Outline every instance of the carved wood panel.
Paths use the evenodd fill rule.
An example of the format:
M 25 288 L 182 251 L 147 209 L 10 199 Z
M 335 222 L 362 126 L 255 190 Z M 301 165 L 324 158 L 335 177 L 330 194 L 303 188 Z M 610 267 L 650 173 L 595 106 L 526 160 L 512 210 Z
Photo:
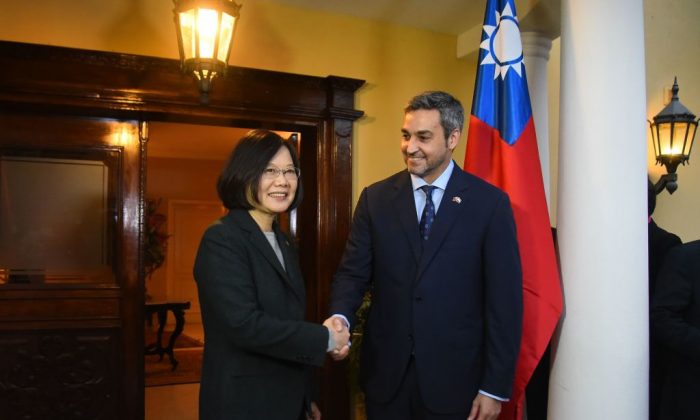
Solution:
M 57 194 L 32 180 L 24 180 L 25 191 L 16 191 L 8 198 L 4 183 L 0 188 L 1 201 L 10 208 L 29 197 L 44 211 L 63 213 L 64 221 L 54 225 L 39 222 L 18 224 L 4 219 L 2 224 L 9 229 L 24 229 L 15 236 L 26 242 L 20 252 L 33 252 L 33 244 L 41 251 L 53 251 L 64 258 L 68 257 L 61 248 L 61 238 L 65 236 L 66 243 L 81 242 L 83 247 L 98 247 L 104 255 L 96 275 L 88 275 L 94 268 L 81 266 L 84 256 L 72 257 L 71 275 L 54 275 L 56 259 L 33 258 L 39 272 L 31 282 L 11 274 L 18 268 L 6 254 L 7 247 L 0 248 L 0 265 L 8 274 L 0 285 L 0 388 L 3 399 L 0 418 L 37 419 L 58 418 L 75 419 L 88 418 L 123 419 L 143 416 L 143 391 L 133 391 L 142 382 L 143 346 L 142 284 L 139 280 L 138 260 L 139 144 L 137 123 L 133 121 L 73 116 L 50 115 L 4 110 L 0 114 L 0 158 L 36 162 L 31 171 L 15 174 L 30 177 L 44 165 L 61 168 L 49 171 L 61 192 Z M 87 179 L 67 175 L 59 170 L 79 166 L 83 161 L 104 165 L 104 170 L 84 173 Z M 86 219 L 101 220 L 105 227 L 101 234 L 82 237 Z M 104 184 L 104 191 L 82 190 L 80 184 Z M 51 249 L 41 249 L 43 234 L 53 237 Z M 25 207 L 29 221 L 35 220 L 40 212 Z M 11 211 L 2 214 L 12 219 L 21 217 Z M 67 195 L 71 195 L 75 203 L 66 206 Z M 49 181 L 45 176 L 37 179 L 48 185 Z M 85 204 L 87 213 L 79 210 Z M 7 173 L 0 175 L 7 182 Z M 79 193 L 66 194 L 72 189 Z
M 0 411 L 3 419 L 17 420 L 70 419 L 74 420 L 119 419 L 121 410 L 117 406 L 119 399 L 116 375 L 118 339 L 115 329 L 107 333 L 100 331 L 76 331 L 36 333 L 17 332 L 0 336 L 0 392 Z

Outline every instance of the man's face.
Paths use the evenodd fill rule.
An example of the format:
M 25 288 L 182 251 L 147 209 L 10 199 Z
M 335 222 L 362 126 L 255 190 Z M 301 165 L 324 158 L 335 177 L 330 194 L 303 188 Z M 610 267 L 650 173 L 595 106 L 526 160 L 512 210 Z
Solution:
M 440 122 L 440 115 L 438 110 L 417 110 L 406 113 L 402 130 L 401 149 L 409 172 L 424 179 L 427 183 L 431 183 L 442 173 L 449 163 L 452 153 L 458 142 L 460 134 L 460 130 L 455 130 L 446 137 Z

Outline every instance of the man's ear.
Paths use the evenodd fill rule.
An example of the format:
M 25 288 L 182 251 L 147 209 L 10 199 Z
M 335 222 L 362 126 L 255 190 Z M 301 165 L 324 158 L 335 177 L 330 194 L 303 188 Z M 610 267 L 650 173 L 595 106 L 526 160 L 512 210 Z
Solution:
M 458 129 L 454 129 L 450 134 L 447 140 L 447 148 L 451 151 L 452 151 L 457 147 L 461 135 L 461 131 Z

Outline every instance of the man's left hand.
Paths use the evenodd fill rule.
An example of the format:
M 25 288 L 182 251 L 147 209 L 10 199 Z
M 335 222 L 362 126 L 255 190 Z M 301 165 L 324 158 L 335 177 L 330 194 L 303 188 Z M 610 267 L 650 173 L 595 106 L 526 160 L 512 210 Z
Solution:
M 496 420 L 501 410 L 501 402 L 480 393 L 476 397 L 473 402 L 471 411 L 467 420 Z
M 321 420 L 321 413 L 317 403 L 312 401 L 310 405 L 311 409 L 311 415 L 306 414 L 307 420 Z

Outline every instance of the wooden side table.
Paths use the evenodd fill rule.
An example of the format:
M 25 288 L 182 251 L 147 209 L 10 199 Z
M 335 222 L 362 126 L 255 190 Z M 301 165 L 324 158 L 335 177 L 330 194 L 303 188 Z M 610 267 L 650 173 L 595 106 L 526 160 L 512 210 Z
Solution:
M 177 338 L 183 330 L 185 321 L 184 311 L 190 308 L 190 301 L 167 301 L 165 302 L 147 302 L 145 305 L 145 311 L 144 313 L 146 320 L 150 322 L 154 313 L 157 314 L 158 322 L 157 338 L 156 342 L 146 346 L 145 351 L 146 356 L 156 354 L 160 356 L 161 361 L 164 354 L 167 354 L 172 365 L 172 370 L 176 369 L 178 362 L 175 358 L 173 351 L 175 342 Z M 171 335 L 167 347 L 162 347 L 162 336 L 163 330 L 167 322 L 167 312 L 172 311 L 176 321 L 175 329 Z

